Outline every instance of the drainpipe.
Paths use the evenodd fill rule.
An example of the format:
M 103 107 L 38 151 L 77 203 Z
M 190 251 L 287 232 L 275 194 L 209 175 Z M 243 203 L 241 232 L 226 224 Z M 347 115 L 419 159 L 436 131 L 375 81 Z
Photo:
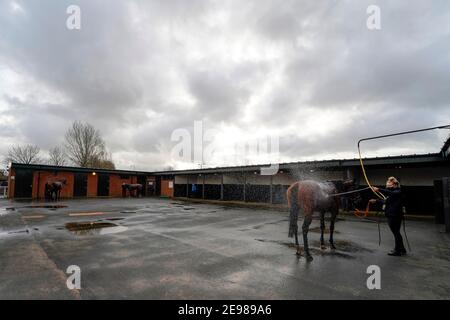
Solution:
M 273 204 L 273 175 L 270 175 L 270 204 Z
M 243 199 L 245 203 L 246 201 L 246 174 L 247 173 L 243 172 L 244 177 L 243 192 Z
M 189 198 L 189 175 L 187 175 L 186 178 L 186 198 Z
M 205 174 L 202 175 L 203 180 L 202 183 L 203 181 L 202 190 L 202 199 L 205 199 Z

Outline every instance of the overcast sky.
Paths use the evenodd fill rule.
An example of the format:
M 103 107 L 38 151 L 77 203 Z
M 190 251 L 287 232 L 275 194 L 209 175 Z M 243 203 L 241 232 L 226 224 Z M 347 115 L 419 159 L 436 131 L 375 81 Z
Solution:
M 10 145 L 31 143 L 41 147 L 43 154 L 50 148 L 63 142 L 64 133 L 73 120 L 87 121 L 100 130 L 118 168 L 155 170 L 171 165 L 177 168 L 198 167 L 198 163 L 180 161 L 171 157 L 171 150 L 178 143 L 170 140 L 174 130 L 185 128 L 193 133 L 194 120 L 203 121 L 204 130 L 216 130 L 213 157 L 204 160 L 209 166 L 267 162 L 267 156 L 261 152 L 259 156 L 245 157 L 234 147 L 239 143 L 272 137 L 279 138 L 279 162 L 290 161 L 356 157 L 356 140 L 363 137 L 450 123 L 450 1 L 294 1 L 236 0 L 202 1 L 196 0 L 126 1 L 0 0 L 0 155 L 5 155 Z M 437 152 L 449 134 L 448 130 L 364 144 L 364 155 L 373 156 Z M 68 30 L 66 8 L 73 3 L 81 8 L 81 30 Z M 373 3 L 381 8 L 381 30 L 368 30 L 366 8 Z

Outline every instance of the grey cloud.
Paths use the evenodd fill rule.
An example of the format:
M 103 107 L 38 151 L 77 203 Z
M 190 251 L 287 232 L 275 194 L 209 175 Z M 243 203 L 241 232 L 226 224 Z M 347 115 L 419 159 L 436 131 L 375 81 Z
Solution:
M 138 167 L 164 166 L 161 146 L 171 146 L 170 133 L 177 128 L 191 128 L 194 120 L 205 120 L 212 128 L 222 123 L 247 128 L 249 132 L 260 127 L 281 132 L 281 155 L 290 159 L 341 152 L 354 152 L 357 137 L 425 126 L 450 121 L 449 100 L 450 2 L 436 0 L 431 3 L 420 1 L 397 2 L 387 1 L 249 1 L 128 1 L 46 1 L 17 1 L 24 9 L 24 14 L 11 14 L 9 0 L 0 3 L 0 70 L 10 68 L 64 97 L 66 101 L 40 101 L 34 96 L 0 91 L 0 111 L 13 116 L 19 124 L 15 127 L 0 123 L 4 135 L 37 144 L 46 149 L 57 143 L 63 135 L 70 122 L 77 119 L 90 122 L 101 130 L 112 152 L 135 153 Z M 319 113 L 334 109 L 351 111 L 355 108 L 360 112 L 351 126 L 343 123 L 342 128 L 314 139 L 304 138 L 284 128 L 296 127 L 301 132 L 306 110 L 312 109 Z M 280 53 L 274 58 L 261 55 L 257 61 L 224 59 L 231 53 L 234 39 L 251 41 Z M 82 10 L 82 29 L 73 33 L 65 28 L 65 9 L 70 4 L 79 4 Z M 382 11 L 382 31 L 369 31 L 366 27 L 366 9 L 369 4 L 378 4 Z M 427 150 L 427 146 L 439 143 L 436 134 L 406 138 L 400 142 L 414 150 Z M 191 56 L 190 47 L 204 53 L 220 36 L 229 40 L 229 49 L 197 59 Z M 380 154 L 391 145 L 381 143 L 372 145 Z M 216 25 L 214 20 L 219 13 L 224 13 L 227 20 Z M 177 38 L 177 30 L 186 30 L 191 38 Z M 181 92 L 193 100 L 193 105 L 178 97 Z M 245 109 L 255 98 L 258 102 L 252 111 Z M 143 160 L 137 154 L 146 154 L 149 160 Z M 280 78 L 272 83 L 275 74 Z M 125 164 L 128 159 L 117 159 Z

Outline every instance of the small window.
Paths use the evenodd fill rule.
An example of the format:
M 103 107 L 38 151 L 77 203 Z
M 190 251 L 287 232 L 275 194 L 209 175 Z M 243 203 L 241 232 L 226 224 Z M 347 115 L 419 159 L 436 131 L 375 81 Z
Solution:
M 120 179 L 128 179 L 131 177 L 128 175 L 120 175 Z

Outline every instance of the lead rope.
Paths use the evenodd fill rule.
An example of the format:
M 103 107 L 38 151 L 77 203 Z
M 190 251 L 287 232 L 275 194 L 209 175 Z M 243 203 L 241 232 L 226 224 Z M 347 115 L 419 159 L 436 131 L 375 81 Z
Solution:
M 444 126 L 439 126 L 421 129 L 415 130 L 396 133 L 379 136 L 361 139 L 359 140 L 357 145 L 358 147 L 359 158 L 361 167 L 365 180 L 367 184 L 375 195 L 382 200 L 386 200 L 386 197 L 380 192 L 376 192 L 370 182 L 367 176 L 362 158 L 361 153 L 360 147 L 360 143 L 363 141 L 373 140 L 377 139 L 390 137 L 409 134 L 422 132 L 434 130 L 446 129 L 450 129 L 450 125 L 442 125 Z M 405 238 L 410 252 L 411 250 L 410 244 L 406 232 L 406 227 L 405 218 L 403 214 L 403 229 Z M 381 243 L 381 237 L 379 224 L 378 222 L 379 234 L 379 243 Z M 367 213 L 368 215 L 368 208 Z
M 376 221 L 371 219 L 368 219 L 367 217 L 369 212 L 370 206 L 370 201 L 369 201 L 364 212 L 359 210 L 360 209 L 355 209 L 354 214 L 356 217 L 367 220 L 373 222 L 377 223 L 378 232 L 379 240 L 379 246 L 381 246 L 381 231 L 380 226 L 381 220 L 381 216 L 379 212 L 377 212 L 378 219 Z
M 381 232 L 380 228 L 381 220 L 381 214 L 378 212 L 377 211 L 378 216 L 377 225 L 378 229 L 379 241 L 379 246 L 381 246 Z
M 410 244 L 407 236 L 406 229 L 406 222 L 405 213 L 406 213 L 405 211 L 402 219 L 403 221 L 403 230 L 405 237 L 405 238 L 408 248 L 409 251 L 412 252 Z

